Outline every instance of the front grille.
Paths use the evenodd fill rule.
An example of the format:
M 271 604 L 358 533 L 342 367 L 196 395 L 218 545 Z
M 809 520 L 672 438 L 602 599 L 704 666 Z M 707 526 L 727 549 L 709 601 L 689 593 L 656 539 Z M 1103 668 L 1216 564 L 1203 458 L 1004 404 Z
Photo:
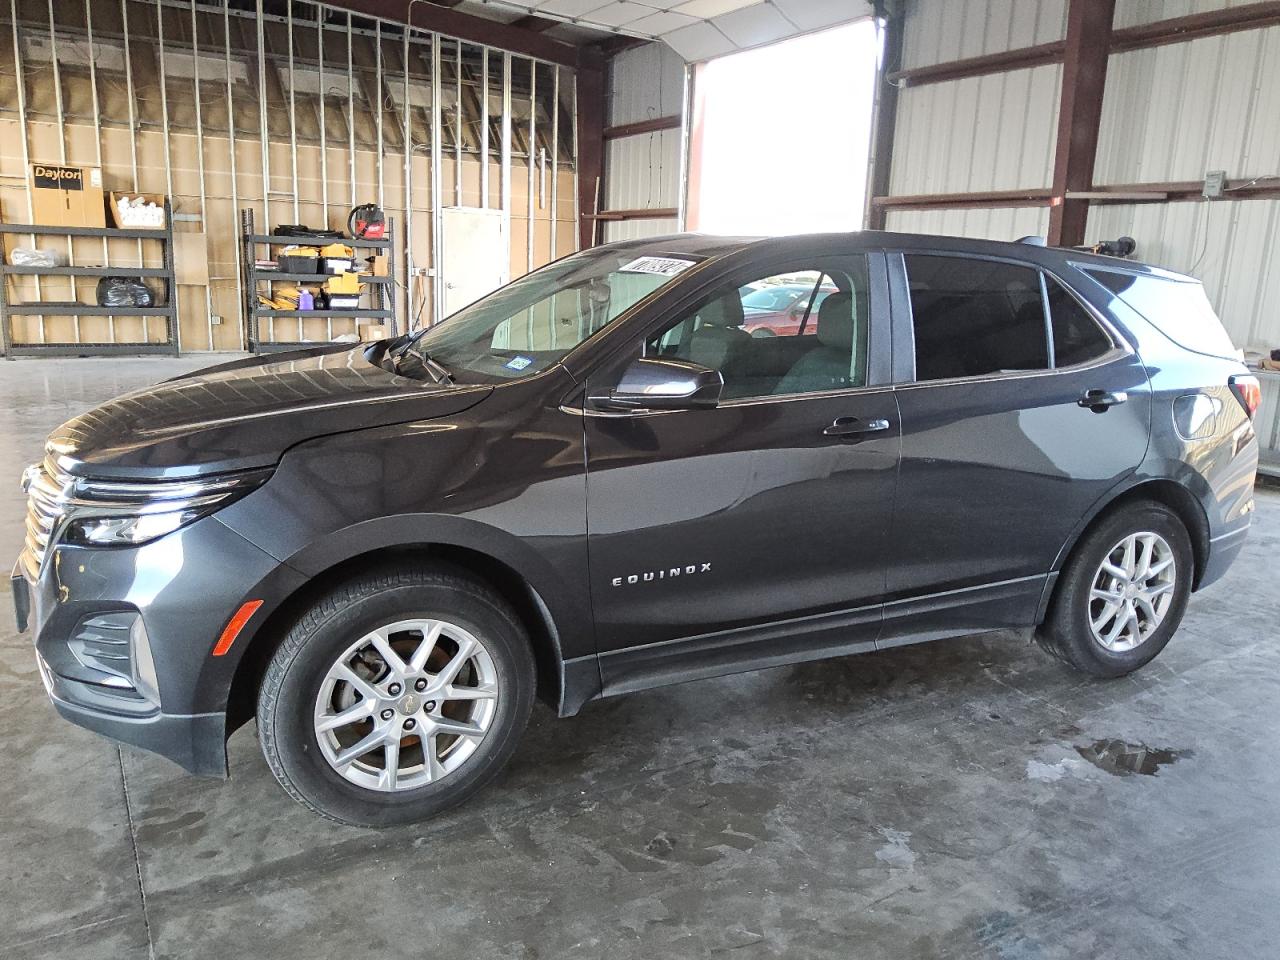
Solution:
M 51 542 L 65 513 L 64 505 L 74 479 L 58 468 L 49 457 L 40 464 L 33 465 L 23 474 L 23 482 L 28 494 L 25 541 L 21 559 L 25 572 L 34 579 L 38 575 Z

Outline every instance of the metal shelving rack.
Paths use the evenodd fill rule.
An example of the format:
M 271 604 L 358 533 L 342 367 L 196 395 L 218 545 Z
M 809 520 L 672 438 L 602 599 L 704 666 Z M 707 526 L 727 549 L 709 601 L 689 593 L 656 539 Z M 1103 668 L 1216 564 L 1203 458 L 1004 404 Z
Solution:
M 153 354 L 178 355 L 175 276 L 171 208 L 165 201 L 165 228 L 156 229 L 100 228 L 20 224 L 0 224 L 0 234 L 16 234 L 34 237 L 45 236 L 156 241 L 162 244 L 163 267 L 109 266 L 61 266 L 49 267 L 0 264 L 0 344 L 6 357 L 29 356 L 93 356 Z M 48 302 L 9 304 L 7 280 L 9 276 L 105 277 L 120 276 L 162 279 L 165 287 L 162 305 L 150 307 L 106 307 L 97 305 Z M 21 342 L 13 340 L 10 317 L 27 315 L 72 317 L 103 316 L 160 317 L 165 320 L 165 339 L 161 342 Z
M 274 321 L 278 319 L 296 319 L 301 338 L 302 321 L 311 318 L 389 320 L 392 336 L 396 334 L 394 312 L 388 292 L 394 283 L 393 220 L 387 219 L 385 239 L 348 239 L 325 241 L 312 237 L 256 233 L 254 210 L 246 208 L 241 211 L 242 246 L 241 264 L 245 294 L 244 309 L 248 324 L 247 341 L 249 350 L 255 353 L 286 351 L 316 346 L 318 342 L 263 340 L 260 335 L 260 320 L 265 319 L 272 321 L 270 331 L 274 335 Z M 270 248 L 290 245 L 323 246 L 327 242 L 339 242 L 358 250 L 372 250 L 387 254 L 390 275 L 383 277 L 361 274 L 360 282 L 366 285 L 376 305 L 372 308 L 342 309 L 284 310 L 263 307 L 258 301 L 259 283 L 281 281 L 321 283 L 330 278 L 331 274 L 309 274 L 257 269 L 257 250 L 261 245 Z

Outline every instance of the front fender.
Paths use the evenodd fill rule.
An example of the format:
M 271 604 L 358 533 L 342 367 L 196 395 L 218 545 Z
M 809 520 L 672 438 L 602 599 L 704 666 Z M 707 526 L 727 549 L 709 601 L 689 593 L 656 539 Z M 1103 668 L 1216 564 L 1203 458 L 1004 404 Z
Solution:
M 337 530 L 306 546 L 286 560 L 287 565 L 309 580 L 354 558 L 375 552 L 414 548 L 451 547 L 471 551 L 498 562 L 525 580 L 543 603 L 556 630 L 562 659 L 595 654 L 595 649 L 585 592 L 587 584 L 571 582 L 545 555 L 520 537 L 474 519 L 440 514 L 404 514 L 371 519 Z

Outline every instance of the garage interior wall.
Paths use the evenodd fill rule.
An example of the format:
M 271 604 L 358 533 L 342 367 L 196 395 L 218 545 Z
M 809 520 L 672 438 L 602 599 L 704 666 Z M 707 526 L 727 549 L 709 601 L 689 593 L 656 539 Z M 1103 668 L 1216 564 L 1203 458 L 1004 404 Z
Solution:
M 1143 187 L 1172 199 L 1124 203 L 1119 196 L 1089 203 L 1087 242 L 1127 235 L 1137 239 L 1137 258 L 1199 276 L 1236 344 L 1244 348 L 1280 347 L 1280 178 L 1280 25 L 1265 25 L 1112 52 L 1109 57 L 1094 171 L 1094 190 L 1129 194 Z M 903 6 L 902 50 L 895 135 L 889 181 L 891 199 L 916 198 L 916 202 L 888 206 L 884 219 L 888 229 L 1008 240 L 1047 233 L 1063 68 L 1061 61 L 916 84 L 909 78 L 913 70 L 1062 42 L 1065 35 L 1069 0 L 909 0 Z M 1278 4 L 1230 4 L 1212 0 L 1117 0 L 1113 29 L 1138 28 L 1231 7 L 1274 8 L 1271 24 L 1280 20 Z M 1249 185 L 1230 199 L 1203 201 L 1197 187 L 1209 170 L 1226 170 L 1229 187 Z
M 434 309 L 434 192 L 442 206 L 486 207 L 506 211 L 512 278 L 577 247 L 575 75 L 567 68 L 319 4 L 292 1 L 285 17 L 197 2 L 12 0 L 0 10 L 0 212 L 7 223 L 30 222 L 25 163 L 37 161 L 102 167 L 104 191 L 168 194 L 175 214 L 180 349 L 184 351 L 244 349 L 239 270 L 240 208 L 253 208 L 260 233 L 282 222 L 341 228 L 355 203 L 378 202 L 395 221 L 397 329 L 413 318 L 430 323 Z M 161 321 L 131 317 L 12 317 L 15 340 L 27 342 L 116 343 L 164 340 Z M 46 238 L 39 245 L 69 251 L 72 264 L 149 265 L 153 245 L 114 240 L 107 252 L 101 240 Z M 93 299 L 92 280 L 53 278 L 14 278 L 11 300 Z M 357 331 L 352 319 L 289 318 L 264 340 L 322 340 Z M 7 245 L 30 245 L 30 238 L 10 235 Z M 438 186 L 432 178 L 432 157 L 439 158 Z
M 667 44 L 653 43 L 622 52 L 611 60 L 608 77 L 603 199 L 600 239 L 605 242 L 678 232 L 683 148 L 682 131 L 685 91 L 685 63 Z

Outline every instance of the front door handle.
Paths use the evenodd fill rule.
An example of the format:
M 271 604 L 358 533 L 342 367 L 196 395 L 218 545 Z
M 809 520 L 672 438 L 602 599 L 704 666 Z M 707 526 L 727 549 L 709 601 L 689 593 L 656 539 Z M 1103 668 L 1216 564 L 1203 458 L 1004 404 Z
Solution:
M 1091 410 L 1096 413 L 1101 413 L 1112 407 L 1125 403 L 1128 398 L 1127 393 L 1123 391 L 1110 391 L 1099 389 L 1093 389 L 1085 392 L 1077 401 L 1078 405 Z
M 875 419 L 865 420 L 853 417 L 842 417 L 835 420 L 823 430 L 823 436 L 849 438 L 856 440 L 865 439 L 868 435 L 889 430 L 890 424 L 887 419 Z

